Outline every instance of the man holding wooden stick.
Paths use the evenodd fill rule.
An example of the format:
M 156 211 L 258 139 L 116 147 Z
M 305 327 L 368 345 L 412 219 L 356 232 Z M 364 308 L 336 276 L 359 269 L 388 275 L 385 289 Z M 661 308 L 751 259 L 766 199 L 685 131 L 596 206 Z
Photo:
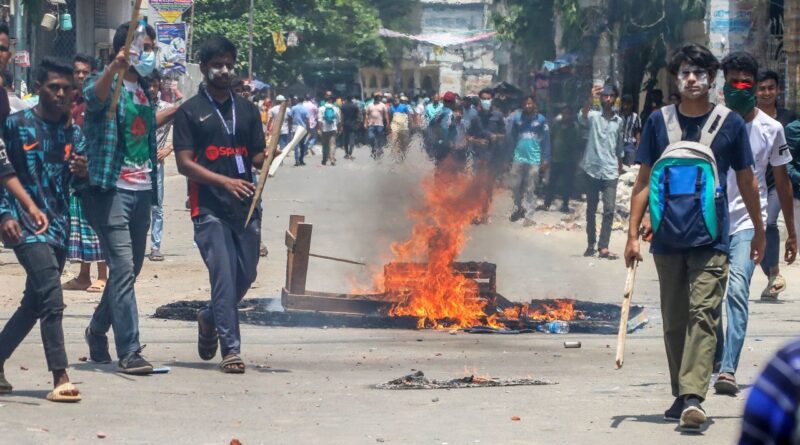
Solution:
M 202 360 L 213 360 L 220 346 L 223 359 L 219 369 L 224 373 L 245 373 L 245 365 L 240 356 L 241 346 L 237 306 L 255 280 L 261 234 L 261 209 L 256 207 L 250 221 L 245 224 L 255 191 L 252 167 L 261 168 L 265 161 L 265 139 L 259 111 L 254 104 L 232 93 L 231 84 L 237 53 L 235 45 L 224 37 L 215 36 L 206 40 L 199 52 L 200 66 L 205 81 L 198 94 L 182 105 L 176 115 L 174 125 L 174 145 L 179 172 L 189 178 L 191 212 L 195 233 L 195 241 L 208 269 L 211 286 L 211 306 L 198 312 L 198 352 Z
M 733 174 L 748 214 L 754 223 L 754 234 L 749 246 L 750 256 L 755 263 L 759 262 L 765 248 L 765 235 L 760 210 L 758 186 L 752 169 L 754 163 L 745 122 L 739 115 L 722 106 L 714 106 L 709 100 L 709 89 L 721 65 L 708 49 L 692 43 L 675 50 L 668 66 L 682 97 L 681 105 L 665 107 L 652 113 L 645 124 L 636 160 L 641 166 L 632 194 L 631 211 L 625 259 L 628 266 L 642 260 L 638 238 L 645 210 L 650 207 L 653 237 L 651 248 L 659 279 L 664 336 L 674 403 L 664 414 L 665 420 L 680 422 L 683 431 L 697 431 L 707 422 L 707 416 L 701 405 L 708 390 L 716 341 L 716 328 L 720 320 L 720 308 L 729 274 L 728 256 L 730 248 L 727 176 Z
M 85 333 L 92 360 L 99 363 L 111 362 L 106 334 L 113 326 L 120 371 L 130 374 L 149 374 L 153 372 L 153 366 L 142 357 L 139 339 L 138 314 L 134 283 L 143 266 L 152 206 L 158 205 L 157 188 L 157 152 L 155 108 L 145 78 L 155 70 L 154 41 L 156 37 L 155 31 L 150 25 L 144 25 L 145 32 L 139 48 L 130 50 L 129 22 L 117 28 L 113 41 L 114 59 L 104 71 L 88 79 L 83 90 L 87 106 L 85 117 L 85 131 L 88 141 L 87 147 L 90 187 L 82 196 L 84 214 L 99 237 L 110 272 L 102 298 Z M 123 83 L 117 102 L 114 93 L 118 82 Z

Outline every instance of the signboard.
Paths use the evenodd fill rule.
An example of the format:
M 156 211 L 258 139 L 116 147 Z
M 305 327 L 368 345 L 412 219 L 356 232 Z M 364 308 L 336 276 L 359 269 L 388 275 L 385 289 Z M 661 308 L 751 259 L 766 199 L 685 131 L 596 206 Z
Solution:
M 23 68 L 28 68 L 31 66 L 30 59 L 30 55 L 29 51 L 16 51 L 14 58 L 14 62 L 16 66 Z
M 193 0 L 149 0 L 150 6 L 157 11 L 169 23 L 173 23 L 187 10 L 193 5 Z
M 289 32 L 286 41 L 286 46 L 291 47 L 297 47 L 299 43 L 298 34 L 295 32 Z
M 182 74 L 186 73 L 187 52 L 186 39 L 186 23 L 170 23 L 158 22 L 156 26 L 157 40 L 159 60 L 159 66 L 162 73 L 167 74 L 175 72 Z

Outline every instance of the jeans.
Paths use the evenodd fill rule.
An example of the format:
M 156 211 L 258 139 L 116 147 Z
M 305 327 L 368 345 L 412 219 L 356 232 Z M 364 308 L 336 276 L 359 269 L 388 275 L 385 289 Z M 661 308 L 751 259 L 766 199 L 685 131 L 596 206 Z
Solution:
M 755 264 L 750 258 L 750 248 L 754 233 L 754 229 L 746 229 L 731 235 L 730 255 L 730 268 L 726 300 L 727 329 L 723 337 L 722 322 L 717 325 L 717 346 L 715 352 L 715 362 L 722 362 L 721 372 L 734 374 L 738 367 L 741 352 L 746 334 L 748 319 L 748 302 L 750 291 L 750 284 L 755 268 Z
M 695 395 L 705 399 L 713 366 L 713 356 L 717 341 L 716 330 L 720 320 L 720 305 L 725 293 L 725 286 L 728 275 L 727 255 L 710 248 L 693 248 L 681 254 L 665 255 L 653 255 L 659 280 L 664 339 L 673 396 Z
M 596 243 L 599 250 L 607 249 L 609 245 L 616 205 L 616 201 L 617 179 L 609 180 L 597 179 L 587 175 L 587 208 L 586 212 L 587 224 L 587 239 L 589 247 L 594 247 Z M 596 224 L 596 215 L 600 198 L 598 196 L 602 194 L 603 212 L 602 224 L 600 233 L 599 242 L 597 242 Z
M 768 195 L 767 215 L 766 228 L 766 246 L 764 258 L 761 264 L 761 268 L 765 275 L 770 276 L 770 269 L 779 265 L 780 251 L 780 234 L 778 226 L 778 218 L 781 211 L 781 207 L 776 188 L 773 188 Z
M 313 128 L 308 128 L 308 132 L 307 145 L 308 148 L 312 148 L 316 145 L 318 136 L 317 131 L 317 127 L 311 127 Z
M 524 218 L 527 220 L 532 220 L 536 206 L 536 188 L 539 178 L 539 170 L 540 166 L 536 165 L 518 162 L 513 162 L 511 173 L 513 199 L 514 203 L 514 212 L 524 212 Z
M 230 354 L 241 354 L 241 341 L 237 306 L 250 288 L 256 277 L 259 255 L 261 219 L 255 215 L 245 229 L 241 221 L 232 223 L 211 215 L 201 215 L 194 218 L 195 242 L 208 269 L 211 286 L 211 307 L 201 311 L 205 323 L 216 327 L 223 357 Z
M 68 361 L 65 349 L 62 323 L 64 307 L 63 294 L 60 280 L 66 258 L 66 250 L 55 248 L 45 243 L 32 243 L 19 245 L 14 250 L 20 264 L 24 268 L 27 275 L 25 288 L 20 305 L 0 333 L 0 363 L 7 360 L 30 332 L 39 319 L 41 336 L 48 368 L 51 372 L 68 368 Z
M 321 135 L 321 142 L 323 149 L 323 155 L 322 164 L 326 165 L 329 160 L 334 165 L 336 161 L 335 157 L 336 143 L 336 131 L 331 131 L 329 132 L 323 132 Z
M 355 145 L 356 128 L 354 127 L 351 128 L 345 125 L 343 129 L 343 145 L 345 152 L 346 156 L 352 156 Z
M 304 136 L 295 147 L 294 151 L 295 161 L 296 165 L 304 163 L 304 158 L 306 154 L 307 146 L 306 148 L 306 143 L 308 139 L 308 136 Z
M 283 148 L 287 146 L 290 141 L 290 136 L 287 132 L 286 134 L 280 134 L 279 139 L 279 149 L 283 151 Z
M 97 233 L 103 247 L 105 257 L 109 270 L 109 277 L 100 302 L 95 311 L 90 324 L 93 333 L 104 334 L 113 326 L 117 354 L 120 359 L 133 352 L 140 350 L 137 306 L 134 285 L 135 280 L 142 268 L 144 259 L 152 205 L 152 191 L 130 191 L 118 189 L 103 192 L 93 188 L 83 197 L 84 211 L 90 224 Z
M 152 206 L 152 219 L 151 242 L 151 250 L 160 250 L 163 231 L 164 215 L 163 207 L 164 189 L 164 165 L 163 161 L 159 165 L 157 176 L 157 186 L 158 202 L 161 204 Z
M 385 143 L 385 133 L 384 126 L 370 125 L 368 128 L 368 137 L 370 142 L 371 148 L 371 153 L 373 158 L 378 158 L 382 157 Z
M 575 173 L 574 163 L 564 162 L 553 162 L 550 167 L 549 180 L 545 201 L 544 203 L 545 207 L 549 207 L 556 195 L 561 195 L 563 201 L 562 208 L 568 208 L 570 198 L 573 192 L 574 177 Z

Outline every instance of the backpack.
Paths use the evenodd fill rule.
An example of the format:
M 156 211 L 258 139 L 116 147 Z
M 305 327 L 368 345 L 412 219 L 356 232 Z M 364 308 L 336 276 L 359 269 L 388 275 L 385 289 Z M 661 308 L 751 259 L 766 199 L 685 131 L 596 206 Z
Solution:
M 336 112 L 333 106 L 326 106 L 324 112 L 324 122 L 329 124 L 333 124 L 335 122 L 336 116 Z
M 718 104 L 713 110 L 701 132 L 700 142 L 684 141 L 675 105 L 671 105 L 661 109 L 670 143 L 653 166 L 650 178 L 649 206 L 651 214 L 654 241 L 675 248 L 691 248 L 712 244 L 718 239 L 723 231 L 719 226 L 727 201 L 721 187 L 715 158 L 711 145 L 731 110 Z
M 429 123 L 424 135 L 424 143 L 427 153 L 431 159 L 443 159 L 449 151 L 449 148 L 446 139 L 444 130 L 442 126 L 442 122 L 444 118 L 443 110 L 440 110 Z

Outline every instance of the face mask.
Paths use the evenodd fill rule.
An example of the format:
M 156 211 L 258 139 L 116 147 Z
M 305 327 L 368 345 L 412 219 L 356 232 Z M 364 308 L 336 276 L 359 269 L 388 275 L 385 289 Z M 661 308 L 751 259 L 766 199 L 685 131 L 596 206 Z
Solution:
M 492 100 L 490 99 L 486 100 L 481 100 L 481 105 L 484 110 L 490 110 L 492 106 Z
M 139 57 L 138 61 L 133 65 L 135 69 L 140 76 L 145 77 L 149 76 L 155 69 L 156 62 L 155 53 L 152 51 L 147 51 L 142 53 Z
M 734 82 L 725 84 L 723 89 L 726 106 L 742 116 L 746 116 L 756 107 L 756 87 L 753 83 L 747 82 Z

